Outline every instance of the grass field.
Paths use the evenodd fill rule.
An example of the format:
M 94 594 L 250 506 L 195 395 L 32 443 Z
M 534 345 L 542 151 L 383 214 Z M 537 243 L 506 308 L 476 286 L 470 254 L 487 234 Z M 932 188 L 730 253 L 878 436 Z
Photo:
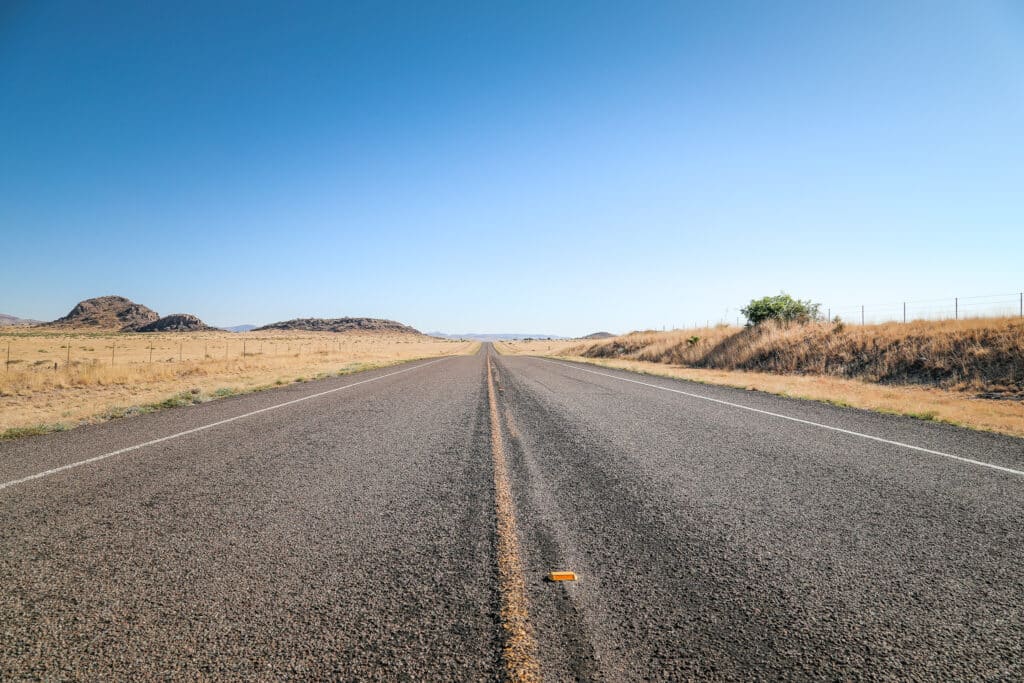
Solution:
M 594 342 L 566 341 L 505 342 L 497 346 L 504 353 L 555 356 L 605 366 L 713 384 L 724 385 L 939 421 L 1024 437 L 1024 322 L 1015 317 L 858 326 L 823 324 L 742 328 L 729 326 L 665 332 L 639 332 Z
M 145 334 L 34 331 L 23 328 L 0 331 L 0 435 L 10 437 L 67 428 L 85 422 L 92 422 L 299 381 L 352 372 L 419 358 L 472 352 L 479 346 L 475 343 L 443 340 L 422 336 L 387 333 L 325 333 L 291 332 L 233 333 L 221 332 Z

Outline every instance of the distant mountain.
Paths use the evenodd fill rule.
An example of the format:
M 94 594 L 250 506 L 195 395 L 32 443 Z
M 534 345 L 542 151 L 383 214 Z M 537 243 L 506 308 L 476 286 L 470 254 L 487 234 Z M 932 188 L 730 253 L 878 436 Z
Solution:
M 429 332 L 429 336 L 451 339 L 464 339 L 476 341 L 502 341 L 528 339 L 549 339 L 553 340 L 566 338 L 558 336 L 546 334 L 512 333 L 473 333 L 455 334 L 440 332 Z
M 159 320 L 160 316 L 155 311 L 121 296 L 104 296 L 81 301 L 65 316 L 49 323 L 43 323 L 44 326 L 66 328 L 93 328 L 99 330 L 122 331 L 132 331 L 137 328 Z
M 257 329 L 257 325 L 248 324 L 239 325 L 230 327 L 224 327 L 218 328 L 225 331 L 234 332 L 245 332 Z
M 4 326 L 27 325 L 32 325 L 39 324 L 40 321 L 29 319 L 23 319 L 12 315 L 4 314 L 0 314 L 0 327 Z
M 257 328 L 256 331 L 280 330 L 295 331 L 315 331 L 338 332 L 361 331 L 395 332 L 409 334 L 421 334 L 418 330 L 395 321 L 382 319 L 368 318 L 345 317 L 332 319 L 318 318 L 303 318 L 274 323 Z
M 592 333 L 581 338 L 587 340 L 594 340 L 611 338 L 617 336 L 607 332 L 602 331 L 598 332 Z
M 150 332 L 180 332 L 211 331 L 215 329 L 207 325 L 195 315 L 187 314 L 173 314 L 163 317 L 153 322 L 135 328 L 134 331 L 143 333 Z

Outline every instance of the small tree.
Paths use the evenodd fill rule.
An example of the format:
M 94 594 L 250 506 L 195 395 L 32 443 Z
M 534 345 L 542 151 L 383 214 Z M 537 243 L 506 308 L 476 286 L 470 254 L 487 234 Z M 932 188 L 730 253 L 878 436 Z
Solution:
M 778 295 L 765 297 L 751 301 L 749 305 L 741 310 L 742 314 L 748 319 L 748 325 L 757 325 L 767 320 L 776 320 L 784 322 L 796 322 L 805 323 L 820 318 L 820 305 L 808 300 L 804 301 L 798 300 L 783 292 Z

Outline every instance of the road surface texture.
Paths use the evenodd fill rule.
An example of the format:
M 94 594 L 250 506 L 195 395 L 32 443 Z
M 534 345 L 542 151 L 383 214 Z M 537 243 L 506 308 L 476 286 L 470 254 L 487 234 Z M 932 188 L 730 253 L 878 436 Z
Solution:
M 486 346 L 478 356 L 429 360 L 0 444 L 0 678 L 112 680 L 192 679 L 489 680 L 1024 679 L 1024 441 L 925 422 L 552 360 L 497 355 Z M 546 582 L 552 570 L 576 571 L 576 582 Z

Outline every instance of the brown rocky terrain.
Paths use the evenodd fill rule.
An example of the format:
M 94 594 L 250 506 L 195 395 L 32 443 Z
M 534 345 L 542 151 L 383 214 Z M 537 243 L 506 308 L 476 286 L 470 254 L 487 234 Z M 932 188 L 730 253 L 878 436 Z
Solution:
M 44 323 L 40 326 L 68 328 L 89 328 L 108 331 L 133 331 L 138 328 L 156 321 L 160 318 L 158 313 L 147 307 L 120 296 L 104 296 L 81 301 L 65 316 L 49 323 Z
M 155 321 L 136 328 L 133 331 L 145 333 L 150 332 L 182 332 L 211 331 L 217 329 L 207 325 L 195 315 L 178 313 L 165 316 Z
M 394 332 L 420 335 L 419 331 L 411 327 L 392 320 L 355 317 L 344 317 L 342 318 L 302 318 L 274 323 L 260 327 L 256 331 L 280 330 L 293 331 L 330 332 L 370 331 Z

